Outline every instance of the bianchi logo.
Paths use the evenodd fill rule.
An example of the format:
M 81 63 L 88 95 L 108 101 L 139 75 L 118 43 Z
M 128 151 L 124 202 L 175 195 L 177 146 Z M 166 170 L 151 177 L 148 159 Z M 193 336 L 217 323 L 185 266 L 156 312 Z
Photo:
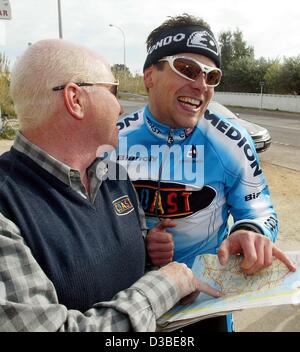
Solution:
M 217 43 L 214 38 L 209 32 L 205 31 L 196 31 L 191 34 L 187 41 L 187 47 L 205 48 L 205 49 L 210 51 L 217 55 L 219 55 L 219 48 Z
M 127 195 L 122 197 L 121 197 L 113 201 L 113 203 L 116 213 L 120 216 L 125 215 L 129 213 L 134 210 L 134 208 L 128 196 Z

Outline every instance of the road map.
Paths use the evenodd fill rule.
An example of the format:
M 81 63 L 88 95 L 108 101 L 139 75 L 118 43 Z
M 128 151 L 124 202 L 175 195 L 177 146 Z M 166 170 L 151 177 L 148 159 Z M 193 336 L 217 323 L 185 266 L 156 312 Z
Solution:
M 217 256 L 209 254 L 196 257 L 192 270 L 196 277 L 221 291 L 224 295 L 219 298 L 214 298 L 203 293 L 199 295 L 195 302 L 188 306 L 178 305 L 169 311 L 157 321 L 158 330 L 163 331 L 170 331 L 197 321 L 217 315 L 221 315 L 237 310 L 286 304 L 300 304 L 300 251 L 296 252 L 286 252 L 285 254 L 295 263 L 298 268 L 296 272 L 290 272 L 284 264 L 274 257 L 273 262 L 271 266 L 262 270 L 254 275 L 246 275 L 240 268 L 240 264 L 243 259 L 241 256 L 234 256 L 230 257 L 225 267 L 220 264 Z

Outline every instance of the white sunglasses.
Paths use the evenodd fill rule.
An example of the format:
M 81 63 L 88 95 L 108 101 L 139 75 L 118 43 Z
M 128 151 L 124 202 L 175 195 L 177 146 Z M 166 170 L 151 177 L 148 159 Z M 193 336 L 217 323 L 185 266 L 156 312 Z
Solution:
M 168 56 L 159 60 L 159 62 L 163 61 L 167 61 L 173 71 L 182 77 L 191 81 L 195 81 L 199 77 L 200 73 L 204 75 L 206 84 L 209 87 L 216 87 L 220 83 L 222 75 L 222 71 L 220 69 L 206 65 L 194 59 L 188 57 L 182 56 Z

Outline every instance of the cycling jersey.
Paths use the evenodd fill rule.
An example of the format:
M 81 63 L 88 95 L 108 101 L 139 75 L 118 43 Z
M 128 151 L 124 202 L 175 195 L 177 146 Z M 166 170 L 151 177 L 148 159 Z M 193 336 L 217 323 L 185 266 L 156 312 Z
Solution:
M 260 233 L 275 241 L 278 229 L 277 217 L 272 205 L 266 180 L 263 174 L 253 142 L 248 132 L 237 123 L 215 114 L 208 110 L 193 129 L 178 128 L 174 129 L 157 121 L 146 106 L 141 110 L 121 119 L 118 123 L 120 138 L 117 158 L 123 166 L 127 166 L 128 172 L 133 181 L 146 216 L 149 229 L 160 219 L 169 218 L 176 220 L 177 226 L 167 230 L 173 234 L 174 246 L 174 260 L 192 266 L 195 256 L 206 253 L 216 253 L 221 243 L 228 234 L 239 228 L 245 228 Z M 229 232 L 228 220 L 231 214 L 233 218 L 233 224 Z

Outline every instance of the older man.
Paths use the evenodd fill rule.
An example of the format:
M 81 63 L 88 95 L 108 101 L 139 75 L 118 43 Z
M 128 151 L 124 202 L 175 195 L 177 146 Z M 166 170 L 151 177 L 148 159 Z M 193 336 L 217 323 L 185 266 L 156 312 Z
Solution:
M 217 296 L 217 292 L 199 283 L 188 268 L 181 264 L 173 263 L 160 270 L 144 275 L 145 255 L 144 242 L 141 229 L 139 206 L 129 179 L 120 180 L 107 177 L 107 165 L 95 155 L 99 145 L 116 145 L 118 136 L 116 121 L 123 111 L 116 97 L 117 84 L 106 62 L 94 53 L 80 46 L 61 40 L 44 40 L 30 47 L 18 61 L 11 75 L 11 91 L 21 128 L 11 150 L 0 158 L 0 323 L 0 331 L 155 331 L 155 320 L 180 299 L 196 291 L 203 290 Z

